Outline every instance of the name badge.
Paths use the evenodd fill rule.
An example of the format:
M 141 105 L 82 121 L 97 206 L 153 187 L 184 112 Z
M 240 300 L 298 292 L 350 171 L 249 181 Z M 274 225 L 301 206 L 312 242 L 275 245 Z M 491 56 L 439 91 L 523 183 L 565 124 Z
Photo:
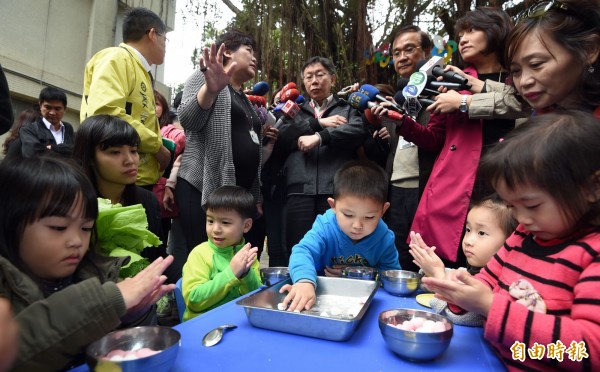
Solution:
M 403 137 L 402 137 L 400 135 L 398 143 L 398 148 L 401 149 L 410 148 L 408 147 L 416 146 L 411 142 L 406 141 Z
M 251 139 L 252 139 L 254 143 L 258 145 L 259 143 L 259 139 L 257 133 L 253 130 L 248 131 L 250 132 Z

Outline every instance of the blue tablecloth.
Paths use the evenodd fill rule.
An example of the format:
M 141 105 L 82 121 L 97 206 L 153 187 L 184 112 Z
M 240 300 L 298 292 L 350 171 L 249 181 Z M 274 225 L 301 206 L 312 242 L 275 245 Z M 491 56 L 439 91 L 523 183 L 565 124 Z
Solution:
M 423 363 L 417 363 L 404 360 L 388 349 L 381 335 L 378 325 L 378 314 L 382 311 L 394 308 L 413 308 L 423 310 L 429 310 L 418 304 L 414 297 L 393 297 L 380 288 L 353 336 L 346 342 L 329 341 L 256 328 L 249 323 L 243 307 L 238 305 L 233 301 L 207 313 L 175 327 L 182 334 L 181 347 L 173 371 L 213 370 L 218 372 L 247 370 L 276 371 L 300 371 L 304 372 L 314 370 L 349 371 L 449 370 L 453 371 L 468 370 L 503 371 L 505 368 L 483 338 L 483 328 L 455 326 L 453 339 L 447 351 L 436 360 Z M 209 348 L 202 346 L 201 341 L 203 336 L 212 329 L 222 324 L 235 324 L 239 328 L 227 331 L 221 343 Z

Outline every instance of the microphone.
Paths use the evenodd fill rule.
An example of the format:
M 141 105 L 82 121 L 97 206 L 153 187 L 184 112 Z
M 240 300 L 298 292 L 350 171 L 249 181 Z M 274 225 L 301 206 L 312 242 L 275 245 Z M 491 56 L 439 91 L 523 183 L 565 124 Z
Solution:
M 404 96 L 403 95 L 401 100 L 397 99 L 398 97 L 398 93 L 402 93 L 402 91 L 409 83 L 410 82 L 408 78 L 404 78 L 400 77 L 397 83 L 397 91 L 398 91 L 394 97 L 394 99 L 397 103 L 401 105 L 405 100 Z M 430 89 L 426 87 L 426 89 L 425 87 L 421 93 L 423 93 L 429 95 L 438 95 L 441 93 L 435 89 Z M 424 99 L 422 96 L 419 97 Z
M 252 95 L 260 96 L 264 96 L 265 95 L 269 92 L 270 88 L 270 87 L 268 83 L 264 81 L 260 81 L 253 86 L 251 92 Z
M 355 108 L 361 112 L 364 112 L 365 109 L 378 106 L 378 104 L 371 101 L 368 95 L 358 92 L 353 92 L 348 99 L 348 103 L 354 108 Z M 386 115 L 391 119 L 395 120 L 402 121 L 404 117 L 401 113 L 389 110 L 388 110 Z
M 295 101 L 300 95 L 300 91 L 294 88 L 290 88 L 292 89 L 288 89 L 281 93 L 280 98 L 280 102 L 283 103 L 289 101 Z
M 417 68 L 419 68 L 419 71 L 426 73 L 428 75 L 432 75 L 436 77 L 442 76 L 445 81 L 451 82 L 460 84 L 466 87 L 468 84 L 468 80 L 464 77 L 456 72 L 450 71 L 444 71 L 444 67 L 443 58 L 440 56 L 433 56 L 430 60 L 426 62 L 420 67 L 419 66 L 421 62 L 417 63 Z
M 305 102 L 305 97 L 303 95 L 299 95 L 298 98 L 297 97 L 295 101 L 297 104 L 301 104 Z
M 439 93 L 436 88 L 443 87 L 453 90 L 462 90 L 471 88 L 471 84 L 465 84 L 465 85 L 457 83 L 451 82 L 441 81 L 437 81 L 435 77 L 431 75 L 427 75 L 427 84 L 426 86 L 431 89 L 436 91 L 439 95 Z
M 362 113 L 364 113 L 365 117 L 369 123 L 370 124 L 378 130 L 382 125 L 381 119 L 373 114 L 371 111 L 372 110 L 366 110 Z
M 380 94 L 380 92 L 377 88 L 369 84 L 365 84 L 360 87 L 359 92 L 364 95 L 365 95 L 371 100 L 377 100 L 388 103 L 392 105 L 390 109 L 400 112 L 402 112 L 401 107 L 394 102 L 388 100 Z
M 282 87 L 281 91 L 282 93 L 287 90 L 290 89 L 297 89 L 297 87 L 295 83 L 294 82 L 290 82 L 288 83 Z
M 283 102 L 284 104 L 288 99 L 289 101 L 290 94 L 292 94 L 294 100 L 297 99 L 296 92 L 299 97 L 300 93 L 295 83 L 293 82 L 289 82 L 282 87 L 279 93 L 279 102 L 273 109 L 273 111 L 280 111 L 283 106 Z M 286 93 L 291 90 L 294 90 L 293 94 L 291 93 Z
M 399 105 L 404 105 L 406 99 L 402 93 L 402 90 L 400 90 L 395 94 L 394 99 Z M 431 99 L 425 98 L 419 95 L 418 100 L 424 108 L 434 103 L 435 101 Z
M 289 118 L 293 118 L 296 116 L 300 109 L 298 105 L 293 101 L 289 99 L 284 105 L 281 110 L 285 116 Z
M 297 115 L 300 110 L 299 106 L 294 102 L 294 101 L 290 100 L 283 104 L 279 104 L 283 106 L 280 109 L 283 114 L 284 115 L 280 116 L 276 123 L 274 124 L 273 128 L 277 128 L 282 124 L 284 119 L 287 118 L 292 119 Z
M 397 87 L 398 91 L 394 97 L 394 100 L 399 103 L 406 112 L 415 117 L 417 117 L 422 107 L 431 105 L 434 101 L 430 99 L 426 99 L 419 95 L 420 92 L 418 87 L 410 84 L 410 80 L 405 78 L 401 78 L 398 80 Z M 426 89 L 420 88 L 425 92 L 438 95 L 439 92 L 425 88 Z M 419 78 L 424 76 L 421 72 Z M 421 84 L 421 86 L 425 84 Z
M 343 97 L 347 96 L 347 95 L 351 94 L 352 90 L 352 89 L 354 85 L 350 85 L 343 88 L 338 92 L 337 93 L 338 96 Z
M 247 97 L 250 102 L 254 105 L 261 107 L 266 107 L 266 100 L 264 97 L 255 95 L 248 95 Z
M 266 120 L 264 124 L 265 125 L 275 126 L 273 125 L 276 123 L 276 119 L 274 115 L 269 111 L 268 110 Z

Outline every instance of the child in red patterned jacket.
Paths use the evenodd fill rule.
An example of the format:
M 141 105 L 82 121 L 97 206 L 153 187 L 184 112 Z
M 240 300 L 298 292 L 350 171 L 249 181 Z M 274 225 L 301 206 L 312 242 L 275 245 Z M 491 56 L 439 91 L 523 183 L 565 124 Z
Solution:
M 509 206 L 519 225 L 500 250 L 474 278 L 462 270 L 455 271 L 455 277 L 443 279 L 424 278 L 423 282 L 442 299 L 487 318 L 484 328 L 484 336 L 499 353 L 510 370 L 537 369 L 597 370 L 600 366 L 600 229 L 600 123 L 590 115 L 580 112 L 562 112 L 535 117 L 514 130 L 505 140 L 494 147 L 482 160 L 479 171 Z

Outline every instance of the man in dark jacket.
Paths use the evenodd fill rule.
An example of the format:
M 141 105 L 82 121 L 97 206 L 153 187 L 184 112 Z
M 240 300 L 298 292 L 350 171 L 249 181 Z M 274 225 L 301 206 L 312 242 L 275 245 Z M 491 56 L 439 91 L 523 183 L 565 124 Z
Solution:
M 285 247 L 289 253 L 292 247 L 299 242 L 304 235 L 311 227 L 317 215 L 324 213 L 329 207 L 327 200 L 333 193 L 333 177 L 337 170 L 348 161 L 357 159 L 357 150 L 369 136 L 359 113 L 346 102 L 333 96 L 331 92 L 336 80 L 335 68 L 329 59 L 317 56 L 309 59 L 302 68 L 302 75 L 306 92 L 311 98 L 300 106 L 300 110 L 294 118 L 285 120 L 279 129 L 279 136 L 275 146 L 280 147 L 287 156 L 284 167 L 287 197 L 285 209 Z
M 49 151 L 53 151 L 67 157 L 71 156 L 73 150 L 74 138 L 74 130 L 71 124 L 62 121 L 67 105 L 67 99 L 66 95 L 62 90 L 52 87 L 46 87 L 40 92 L 39 101 L 41 116 L 34 122 L 26 123 L 20 130 L 20 137 L 22 144 L 21 151 L 22 157 L 29 157 Z

